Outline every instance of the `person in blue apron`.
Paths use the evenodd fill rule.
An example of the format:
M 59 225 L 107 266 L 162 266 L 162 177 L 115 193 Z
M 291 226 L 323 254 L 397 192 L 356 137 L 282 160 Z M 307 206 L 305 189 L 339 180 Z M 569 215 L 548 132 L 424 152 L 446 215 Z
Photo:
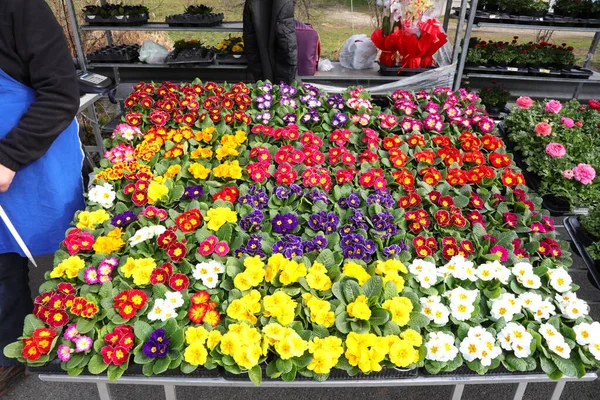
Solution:
M 75 116 L 79 106 L 78 82 L 72 59 L 62 29 L 44 0 L 0 0 L 0 205 L 28 250 L 35 256 L 50 254 L 56 251 L 76 211 L 84 207 L 81 171 L 83 158 Z M 24 317 L 33 310 L 28 280 L 28 262 L 26 253 L 10 231 L 6 220 L 0 219 L 0 397 L 14 380 L 23 375 L 24 369 L 5 357 L 2 350 L 22 334 Z

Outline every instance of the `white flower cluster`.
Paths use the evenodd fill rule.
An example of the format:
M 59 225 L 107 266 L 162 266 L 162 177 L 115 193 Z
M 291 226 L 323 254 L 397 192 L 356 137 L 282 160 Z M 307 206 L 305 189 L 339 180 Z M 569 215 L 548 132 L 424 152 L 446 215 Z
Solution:
M 600 322 L 586 323 L 584 322 L 577 325 L 573 328 L 576 334 L 576 340 L 579 345 L 584 346 L 589 345 L 589 350 L 596 359 L 600 361 Z
M 503 349 L 509 351 L 513 351 L 516 357 L 521 358 L 525 358 L 531 355 L 531 345 L 534 337 L 521 325 L 510 321 L 498 334 L 498 338 Z
M 562 293 L 567 292 L 571 290 L 572 279 L 566 270 L 561 267 L 549 270 L 548 273 L 550 284 L 557 292 Z
M 444 325 L 448 323 L 449 319 L 450 310 L 445 305 L 441 303 L 441 298 L 438 296 L 428 296 L 420 299 L 422 307 L 422 313 L 429 318 L 436 324 L 440 325 Z
M 526 288 L 533 289 L 539 289 L 541 286 L 541 281 L 540 277 L 533 272 L 533 267 L 530 263 L 524 262 L 519 262 L 513 266 L 512 270 L 512 274 L 516 277 L 517 281 Z
M 571 350 L 569 346 L 566 342 L 563 336 L 553 325 L 546 323 L 540 325 L 539 332 L 544 338 L 550 351 L 551 351 L 563 358 L 568 359 L 570 356 Z
M 419 283 L 423 288 L 427 289 L 431 287 L 436 284 L 438 280 L 438 276 L 435 264 L 421 259 L 415 259 L 408 267 L 410 273 L 414 275 L 419 282 Z
M 444 362 L 448 362 L 456 358 L 459 349 L 454 345 L 455 339 L 451 334 L 440 332 L 433 332 L 428 335 L 428 339 L 425 344 L 427 351 L 426 359 L 434 361 Z
M 451 276 L 457 279 L 466 281 L 467 280 L 474 282 L 478 280 L 474 266 L 472 262 L 459 255 L 451 258 L 448 263 L 438 269 L 438 275 L 440 275 L 445 279 Z
M 552 303 L 548 300 L 543 299 L 541 295 L 534 293 L 524 293 L 519 295 L 519 299 L 523 307 L 528 310 L 533 314 L 534 318 L 537 322 L 542 322 L 550 318 L 551 316 L 556 314 L 555 307 Z
M 472 314 L 475 310 L 474 302 L 475 302 L 479 294 L 479 290 L 468 290 L 461 287 L 456 288 L 446 292 L 443 296 L 448 298 L 450 302 L 450 308 L 452 317 L 460 321 L 466 321 L 470 319 Z
M 497 320 L 503 317 L 508 322 L 512 321 L 514 315 L 520 313 L 522 308 L 522 304 L 521 300 L 511 293 L 504 293 L 495 299 L 491 300 L 491 316 L 493 320 Z
M 193 272 L 193 276 L 196 280 L 200 280 L 205 287 L 209 288 L 215 288 L 219 280 L 219 274 L 223 273 L 225 269 L 224 265 L 214 260 L 204 262 L 197 264 L 194 268 Z
M 181 293 L 176 291 L 177 292 L 167 292 L 164 299 L 157 299 L 154 301 L 154 305 L 152 309 L 147 316 L 150 321 L 162 320 L 163 322 L 171 318 L 177 317 L 177 309 L 181 307 L 184 303 L 184 301 Z
M 112 185 L 108 183 L 104 183 L 103 185 L 96 185 L 89 191 L 88 195 L 88 199 L 93 202 L 100 204 L 104 208 L 111 208 L 113 205 L 116 197 L 116 193 L 113 189 Z
M 150 239 L 157 237 L 166 231 L 166 227 L 159 225 L 153 226 L 143 227 L 136 231 L 134 235 L 130 238 L 128 240 L 130 246 L 133 247 L 140 243 L 144 242 Z
M 493 335 L 482 327 L 480 326 L 470 328 L 467 335 L 460 344 L 460 351 L 464 359 L 470 362 L 479 359 L 483 366 L 490 366 L 493 359 L 499 356 L 502 352 L 501 348 L 497 346 Z
M 476 271 L 476 275 L 480 280 L 485 281 L 490 281 L 496 279 L 504 285 L 508 284 L 511 274 L 510 270 L 498 261 L 491 261 L 486 263 L 479 266 Z
M 561 311 L 562 315 L 569 319 L 574 320 L 589 314 L 589 307 L 586 301 L 582 299 L 577 298 L 576 293 L 572 292 L 568 292 L 561 294 L 556 294 L 555 299 L 560 311 Z

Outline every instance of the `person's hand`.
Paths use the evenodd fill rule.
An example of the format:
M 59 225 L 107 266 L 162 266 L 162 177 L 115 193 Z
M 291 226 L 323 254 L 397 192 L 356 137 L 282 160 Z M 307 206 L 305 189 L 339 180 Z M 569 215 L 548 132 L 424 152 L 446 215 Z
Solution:
M 0 165 L 0 192 L 6 192 L 9 188 L 15 175 L 15 172 L 10 169 L 7 168 L 1 164 Z

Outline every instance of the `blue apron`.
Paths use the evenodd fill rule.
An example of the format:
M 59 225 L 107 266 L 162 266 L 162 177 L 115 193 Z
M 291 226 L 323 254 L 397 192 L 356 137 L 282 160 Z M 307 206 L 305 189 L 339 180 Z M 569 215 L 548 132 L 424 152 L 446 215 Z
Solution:
M 63 239 L 76 211 L 84 208 L 83 193 L 82 171 L 83 154 L 78 134 L 78 125 L 75 119 L 56 139 L 48 150 L 41 158 L 21 169 L 17 172 L 7 192 L 0 193 L 0 204 L 33 255 L 38 256 L 55 252 Z M 5 137 L 11 129 L 17 125 L 21 117 L 28 109 L 36 97 L 35 91 L 12 78 L 0 69 L 0 139 Z M 25 256 L 1 219 L 0 222 L 0 254 L 13 252 Z

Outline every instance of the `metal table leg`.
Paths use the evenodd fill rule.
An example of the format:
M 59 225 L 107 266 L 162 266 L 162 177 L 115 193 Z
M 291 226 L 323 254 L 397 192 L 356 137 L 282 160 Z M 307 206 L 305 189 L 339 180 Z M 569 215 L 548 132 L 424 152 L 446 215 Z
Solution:
M 96 145 L 100 153 L 100 156 L 103 156 L 105 149 L 102 137 L 98 119 L 94 103 L 87 108 L 88 113 L 88 117 L 89 117 L 96 143 Z
M 525 393 L 527 387 L 527 383 L 525 382 L 521 383 L 519 383 L 515 391 L 515 393 L 513 399 L 514 400 L 522 400 Z
M 456 384 L 454 387 L 452 395 L 451 400 L 460 400 L 462 399 L 462 395 L 465 387 L 465 384 Z
M 164 385 L 165 395 L 165 399 L 168 400 L 176 400 L 176 392 L 175 385 L 166 384 Z
M 96 383 L 97 386 L 100 400 L 111 400 L 111 397 L 109 388 L 107 384 L 108 383 L 101 382 Z
M 566 381 L 565 380 L 561 380 L 557 382 L 554 390 L 551 397 L 551 400 L 559 400 L 565 387 L 566 383 Z

